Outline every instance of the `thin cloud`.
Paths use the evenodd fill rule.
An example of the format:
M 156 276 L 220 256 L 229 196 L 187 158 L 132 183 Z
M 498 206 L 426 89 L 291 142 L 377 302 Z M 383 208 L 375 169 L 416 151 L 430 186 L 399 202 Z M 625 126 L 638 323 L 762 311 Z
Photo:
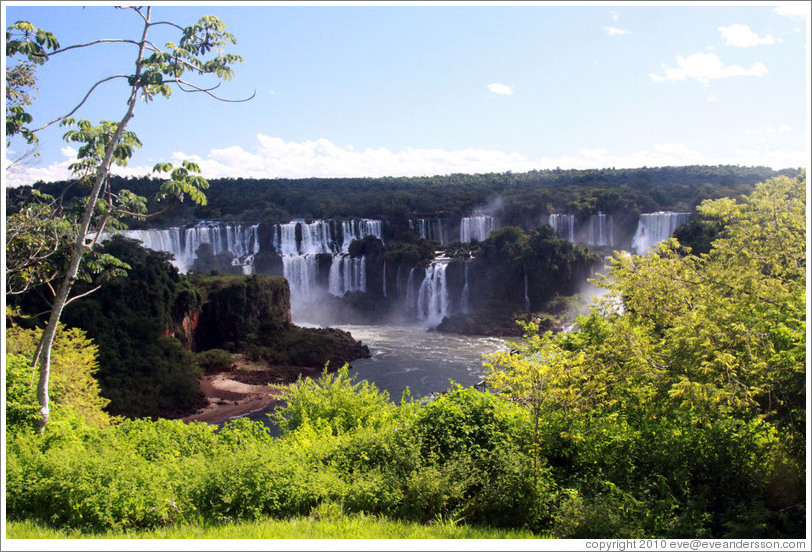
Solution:
M 685 145 L 674 143 L 657 143 L 643 150 L 623 152 L 600 148 L 582 149 L 573 154 L 554 157 L 531 157 L 518 153 L 470 148 L 457 150 L 409 148 L 397 151 L 384 148 L 359 150 L 349 146 L 339 146 L 327 139 L 293 142 L 259 133 L 252 151 L 236 145 L 212 150 L 202 155 L 186 152 L 173 152 L 172 161 L 190 160 L 199 164 L 206 178 L 285 178 L 394 177 L 426 177 L 459 173 L 470 174 L 513 171 L 520 172 L 548 169 L 589 169 L 728 164 L 735 165 L 760 165 L 778 168 L 803 166 L 808 154 L 802 150 L 772 149 L 766 144 L 760 148 L 710 155 Z M 44 167 L 28 167 L 18 172 L 5 171 L 5 182 L 8 187 L 32 184 L 40 180 L 50 182 L 70 179 L 68 168 L 73 158 Z M 150 176 L 152 167 L 129 165 L 125 167 L 113 167 L 114 174 L 122 176 Z M 773 129 L 777 133 L 789 131 L 788 124 Z
M 663 63 L 664 75 L 650 74 L 652 80 L 659 82 L 667 80 L 674 81 L 684 80 L 689 78 L 694 79 L 702 83 L 707 83 L 712 80 L 734 77 L 749 76 L 764 76 L 768 71 L 765 65 L 759 62 L 755 63 L 748 69 L 735 65 L 725 66 L 721 59 L 716 54 L 708 53 L 696 53 L 685 57 L 677 55 L 677 67 L 671 68 L 667 67 Z
M 772 35 L 768 35 L 761 37 L 755 32 L 751 30 L 749 26 L 744 24 L 736 24 L 726 27 L 717 27 L 722 34 L 726 41 L 726 45 L 737 47 L 749 47 L 753 46 L 774 44 L 776 41 Z
M 803 2 L 792 2 L 794 3 L 781 5 L 775 8 L 775 13 L 779 15 L 804 18 L 808 16 L 810 12 L 808 3 Z
M 607 26 L 603 28 L 607 35 L 612 36 L 627 35 L 632 33 L 628 30 L 614 27 Z
M 500 95 L 512 95 L 513 93 L 512 88 L 506 85 L 498 83 L 492 83 L 487 85 L 488 88 L 492 93 Z

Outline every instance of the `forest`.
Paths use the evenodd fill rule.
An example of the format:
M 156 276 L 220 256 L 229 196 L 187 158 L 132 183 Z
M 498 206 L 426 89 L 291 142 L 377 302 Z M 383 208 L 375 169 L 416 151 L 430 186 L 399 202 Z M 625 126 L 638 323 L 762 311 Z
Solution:
M 202 533 L 237 538 L 300 538 L 304 527 L 342 527 L 327 536 L 384 538 L 421 531 L 421 538 L 804 538 L 807 524 L 806 437 L 806 171 L 730 166 L 538 171 L 411 178 L 205 179 L 196 162 L 156 163 L 153 178 L 113 177 L 113 165 L 125 166 L 141 143 L 127 123 L 149 100 L 170 98 L 172 91 L 213 93 L 243 59 L 229 50 L 236 40 L 214 15 L 182 28 L 177 41 L 163 48 L 145 38 L 165 24 L 147 6 L 124 8 L 142 27 L 141 42 L 131 67 L 108 77 L 128 84 L 117 122 L 74 119 L 71 112 L 56 119 L 76 156 L 70 180 L 6 189 L 5 513 L 9 538 L 191 538 Z M 447 331 L 492 333 L 482 322 L 512 325 L 516 340 L 484 359 L 482 384 L 422 397 L 395 397 L 353 374 L 350 362 L 370 353 L 345 330 L 296 326 L 292 314 L 302 296 L 351 320 L 402 314 Z M 32 112 L 38 66 L 55 56 L 99 43 L 62 46 L 51 32 L 20 20 L 7 28 L 8 86 L 6 138 L 37 144 Z M 233 365 L 238 358 L 282 369 L 288 379 L 263 379 L 262 388 L 281 398 L 264 423 L 242 416 L 218 424 L 180 419 L 201 407 L 201 381 Z M 149 231 L 160 235 L 226 235 L 229 248 L 194 239 L 192 251 L 144 246 Z M 588 309 L 570 309 L 586 279 L 602 291 Z M 653 239 L 649 219 L 680 223 Z
M 337 516 L 515 529 L 553 538 L 633 537 L 696 537 L 803 538 L 805 529 L 806 373 L 806 177 L 777 177 L 758 184 L 748 196 L 702 201 L 691 233 L 708 251 L 696 252 L 675 237 L 645 257 L 616 253 L 598 283 L 608 294 L 568 332 L 538 332 L 529 324 L 527 337 L 508 352 L 495 354 L 487 361 L 488 390 L 457 388 L 433 401 L 415 401 L 404 395 L 398 403 L 365 381 L 355 381 L 346 368 L 284 387 L 285 405 L 274 413 L 282 434 L 273 438 L 263 424 L 241 418 L 222 427 L 168 420 L 112 416 L 97 381 L 101 351 L 82 331 L 63 327 L 54 350 L 54 411 L 47 432 L 37 432 L 36 387 L 29 370 L 35 331 L 7 325 L 7 516 L 12 525 L 25 521 L 92 534 L 98 531 L 142 531 L 174 525 L 240 523 L 275 518 Z

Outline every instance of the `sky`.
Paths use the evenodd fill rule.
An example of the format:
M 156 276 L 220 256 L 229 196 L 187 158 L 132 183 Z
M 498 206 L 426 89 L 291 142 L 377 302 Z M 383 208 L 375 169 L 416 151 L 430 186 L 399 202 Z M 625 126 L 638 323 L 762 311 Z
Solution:
M 216 93 L 228 99 L 254 98 L 245 102 L 222 102 L 205 95 L 175 91 L 171 98 L 139 103 L 129 127 L 144 143 L 126 166 L 113 172 L 124 175 L 149 174 L 156 162 L 198 161 L 206 177 L 280 178 L 418 176 L 553 169 L 623 168 L 723 164 L 785 168 L 808 167 L 810 152 L 810 3 L 555 3 L 522 2 L 476 3 L 284 3 L 232 2 L 168 4 L 154 3 L 153 18 L 186 25 L 209 13 L 222 19 L 238 42 L 227 49 L 245 59 Z M 131 73 L 135 53 L 132 44 L 104 44 L 57 54 L 37 70 L 38 92 L 31 110 L 35 128 L 72 110 L 96 82 L 110 75 Z M 3 2 L 4 27 L 22 19 L 54 33 L 63 47 L 102 38 L 138 38 L 142 29 L 136 13 L 104 3 Z M 39 132 L 38 158 L 11 164 L 27 148 L 21 140 L 3 141 L 6 186 L 66 179 L 77 148 L 61 139 L 65 129 L 55 125 Z M 125 78 L 99 85 L 75 116 L 93 121 L 122 119 L 128 92 Z M 154 28 L 153 42 L 162 45 L 180 38 L 166 25 Z

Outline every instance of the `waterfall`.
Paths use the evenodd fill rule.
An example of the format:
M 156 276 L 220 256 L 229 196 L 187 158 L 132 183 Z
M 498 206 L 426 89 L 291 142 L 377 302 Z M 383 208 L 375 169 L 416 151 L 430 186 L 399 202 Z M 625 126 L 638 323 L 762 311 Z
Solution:
M 526 265 L 523 266 L 524 276 L 524 295 L 525 309 L 528 313 L 531 311 L 529 295 L 528 288 L 528 276 L 526 268 Z
M 633 238 L 631 247 L 634 253 L 639 254 L 644 254 L 649 251 L 659 243 L 669 238 L 677 227 L 685 223 L 691 213 L 685 212 L 656 212 L 641 214 L 636 232 Z
M 439 324 L 447 314 L 449 304 L 446 281 L 446 274 L 447 262 L 433 262 L 427 269 L 424 279 L 420 286 L 418 293 L 417 312 L 419 320 L 428 323 L 432 326 Z
M 482 241 L 488 238 L 495 226 L 494 217 L 485 215 L 466 217 L 461 219 L 460 228 L 460 241 L 464 243 L 470 242 L 473 240 Z
M 612 215 L 608 215 L 602 212 L 599 212 L 590 216 L 589 227 L 589 237 L 587 245 L 596 246 L 614 246 L 614 232 Z
M 460 311 L 463 313 L 468 313 L 470 309 L 469 304 L 470 295 L 469 282 L 469 263 L 466 261 L 464 271 L 464 285 L 461 293 L 460 300 Z
M 575 216 L 572 214 L 550 214 L 549 219 L 549 224 L 556 232 L 560 237 L 574 243 L 574 230 Z
M 312 302 L 318 298 L 316 283 L 318 271 L 317 256 L 313 254 L 305 255 L 286 255 L 282 257 L 283 265 L 283 274 L 289 284 L 291 295 L 291 306 L 293 307 Z
M 417 233 L 420 238 L 424 239 L 437 241 L 440 245 L 444 245 L 446 241 L 441 219 L 417 219 L 415 220 L 409 219 L 409 228 Z
M 362 219 L 358 220 L 348 220 L 342 222 L 342 233 L 343 239 L 341 251 L 345 253 L 349 251 L 349 246 L 353 240 L 358 240 L 364 238 L 365 236 L 372 235 L 383 241 L 382 234 L 382 222 L 378 220 Z
M 353 258 L 348 255 L 341 254 L 333 257 L 329 273 L 329 280 L 328 289 L 331 295 L 342 296 L 347 292 L 358 291 L 366 291 L 366 259 L 364 256 L 357 258 Z
M 415 267 L 412 267 L 410 270 L 407 281 L 407 288 L 405 298 L 405 304 L 407 309 L 412 309 L 416 308 L 416 301 L 414 289 L 414 275 Z
M 385 259 L 383 263 L 382 276 L 382 293 L 384 298 L 388 297 L 387 296 L 386 267 L 387 269 L 386 261 Z
M 214 256 L 227 251 L 235 255 L 236 264 L 243 266 L 243 271 L 253 272 L 253 255 L 259 252 L 259 247 L 257 231 L 258 225 L 243 226 L 239 225 L 222 225 L 212 222 L 202 222 L 192 227 L 176 227 L 164 229 L 124 230 L 116 232 L 126 237 L 141 241 L 145 247 L 158 251 L 170 252 L 174 257 L 172 264 L 184 273 L 190 269 L 196 257 L 196 251 L 203 244 L 211 244 Z
M 287 223 L 274 225 L 274 248 L 282 256 L 284 273 L 290 284 L 292 304 L 303 304 L 313 302 L 321 296 L 317 289 L 318 265 L 316 255 L 327 254 L 332 256 L 328 277 L 327 291 L 332 295 L 341 296 L 350 291 L 366 291 L 366 257 L 350 258 L 349 247 L 353 240 L 358 240 L 370 235 L 382 240 L 382 220 L 355 219 L 338 222 L 331 220 L 315 220 L 309 223 L 300 218 Z

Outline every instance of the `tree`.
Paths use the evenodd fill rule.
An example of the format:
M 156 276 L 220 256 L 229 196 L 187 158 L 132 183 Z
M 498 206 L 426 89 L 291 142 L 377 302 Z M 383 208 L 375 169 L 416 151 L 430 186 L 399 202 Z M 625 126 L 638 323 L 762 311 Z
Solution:
M 124 166 L 140 142 L 126 127 L 133 116 L 137 100 L 151 101 L 158 94 L 169 98 L 173 86 L 184 92 L 200 92 L 222 100 L 212 92 L 217 86 L 205 88 L 183 79 L 187 73 L 202 76 L 212 75 L 227 81 L 233 74 L 232 65 L 243 60 L 240 56 L 222 51 L 225 44 L 237 42 L 225 29 L 225 24 L 213 16 L 204 16 L 195 24 L 183 28 L 172 22 L 152 20 L 152 7 L 130 7 L 144 24 L 138 39 L 103 39 L 62 48 L 51 34 L 35 29 L 29 22 L 17 22 L 7 30 L 7 49 L 9 55 L 20 54 L 37 63 L 75 48 L 83 48 L 111 42 L 130 44 L 136 49 L 132 73 L 110 76 L 95 83 L 76 107 L 70 112 L 33 131 L 22 125 L 31 122 L 31 117 L 21 109 L 14 111 L 11 120 L 7 117 L 8 134 L 20 133 L 28 140 L 35 140 L 36 131 L 56 122 L 72 128 L 65 133 L 65 140 L 81 143 L 76 161 L 71 168 L 78 177 L 79 183 L 90 187 L 77 225 L 69 262 L 55 295 L 49 318 L 33 363 L 39 366 L 38 398 L 41 418 L 40 431 L 44 430 L 49 418 L 48 389 L 51 350 L 58 322 L 77 278 L 83 258 L 94 246 L 108 222 L 120 216 L 144 216 L 145 200 L 127 192 L 112 193 L 109 183 L 110 169 L 113 163 Z M 125 79 L 130 87 L 124 115 L 118 122 L 102 121 L 97 127 L 84 120 L 76 121 L 70 118 L 80 108 L 99 85 L 117 79 Z M 195 203 L 204 204 L 207 182 L 198 175 L 199 167 L 185 161 L 182 166 L 175 169 L 169 164 L 157 164 L 156 172 L 170 172 L 170 179 L 162 183 L 158 198 L 163 199 L 181 199 L 188 195 Z M 180 40 L 160 48 L 149 40 L 150 33 L 157 26 L 168 26 L 181 32 Z
M 491 385 L 528 406 L 532 415 L 537 452 L 549 440 L 546 450 L 588 481 L 581 488 L 596 501 L 581 511 L 581 528 L 589 528 L 590 516 L 613 501 L 612 493 L 641 510 L 641 523 L 653 524 L 652 533 L 680 536 L 708 531 L 712 535 L 766 536 L 767 528 L 777 534 L 792 532 L 804 514 L 806 335 L 806 177 L 803 171 L 798 178 L 779 177 L 760 184 L 747 198 L 706 201 L 698 208 L 702 221 L 721 225 L 709 251 L 696 255 L 672 238 L 646 257 L 616 253 L 607 274 L 597 282 L 609 291 L 590 315 L 578 318 L 575 331 L 537 336 L 491 359 Z

